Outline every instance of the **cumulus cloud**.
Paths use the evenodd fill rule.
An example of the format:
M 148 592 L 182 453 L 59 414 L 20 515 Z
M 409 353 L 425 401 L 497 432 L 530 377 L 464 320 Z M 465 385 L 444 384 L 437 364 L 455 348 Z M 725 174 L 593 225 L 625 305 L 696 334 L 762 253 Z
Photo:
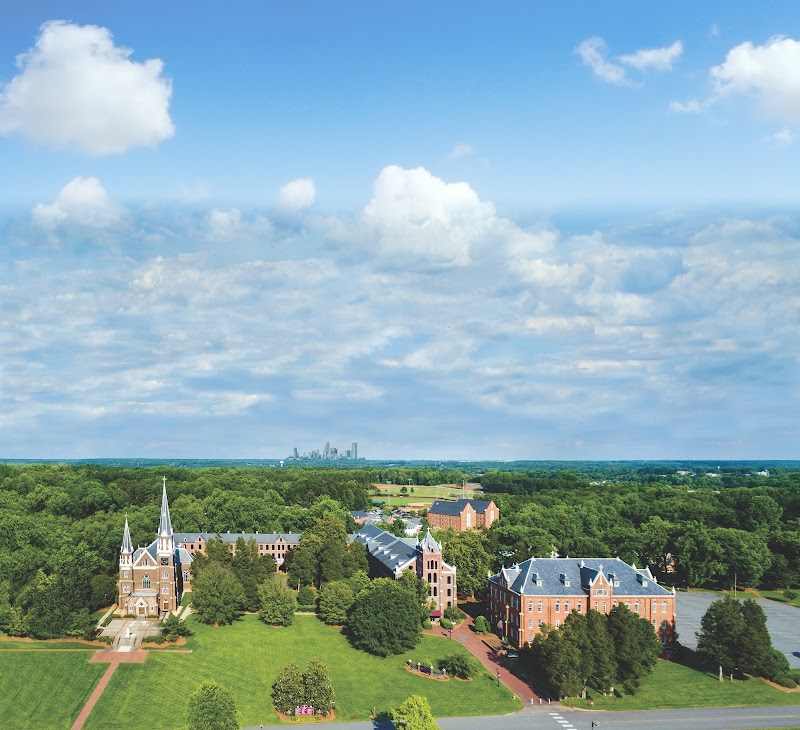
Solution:
M 174 135 L 174 126 L 169 114 L 171 82 L 163 76 L 163 61 L 152 58 L 139 63 L 129 60 L 133 50 L 114 45 L 112 33 L 107 28 L 91 25 L 81 26 L 58 20 L 44 24 L 33 48 L 17 57 L 18 74 L 0 90 L 0 134 L 18 133 L 37 143 L 78 150 L 93 155 L 121 153 L 138 146 L 151 147 Z
M 738 95 L 751 95 L 755 97 L 760 111 L 767 118 L 794 125 L 800 124 L 800 42 L 788 37 L 777 36 L 770 39 L 763 45 L 756 45 L 749 41 L 732 48 L 722 64 L 712 67 L 710 74 L 716 100 Z
M 288 182 L 280 188 L 278 200 L 278 208 L 287 212 L 297 212 L 313 205 L 316 195 L 316 188 L 313 180 L 309 178 L 300 178 Z
M 205 219 L 209 236 L 213 239 L 252 238 L 269 234 L 272 230 L 272 224 L 266 217 L 257 215 L 250 218 L 244 216 L 240 210 L 236 208 L 225 210 L 215 208 L 210 211 Z
M 65 185 L 51 204 L 39 203 L 33 208 L 32 215 L 35 222 L 44 227 L 54 228 L 62 224 L 72 224 L 100 228 L 112 225 L 119 220 L 120 214 L 119 208 L 111 203 L 104 188 L 98 179 L 93 177 L 77 177 Z
M 640 72 L 652 70 L 661 71 L 671 70 L 675 61 L 683 54 L 683 43 L 678 40 L 669 46 L 638 50 L 633 53 L 616 56 L 616 63 L 607 59 L 607 45 L 601 37 L 593 36 L 583 41 L 576 49 L 584 64 L 588 66 L 597 77 L 606 82 L 621 85 L 630 83 L 625 67 L 633 68 Z
M 381 254 L 400 260 L 413 267 L 415 261 L 442 266 L 467 266 L 470 261 L 470 248 L 485 232 L 495 217 L 494 205 L 482 201 L 474 190 L 465 182 L 447 183 L 423 168 L 406 169 L 393 165 L 382 169 L 374 184 L 374 196 L 361 212 L 359 233 L 367 244 L 376 246 Z

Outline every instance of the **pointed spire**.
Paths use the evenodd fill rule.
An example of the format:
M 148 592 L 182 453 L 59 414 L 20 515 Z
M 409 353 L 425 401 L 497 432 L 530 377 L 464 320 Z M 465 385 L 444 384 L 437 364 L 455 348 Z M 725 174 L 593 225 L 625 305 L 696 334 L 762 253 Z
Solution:
M 128 519 L 126 514 L 125 524 L 122 544 L 121 549 L 121 553 L 132 553 L 133 551 L 132 543 L 129 528 Z
M 173 533 L 166 490 L 166 477 L 163 477 L 163 487 L 160 520 L 158 535 L 161 536 L 172 536 Z

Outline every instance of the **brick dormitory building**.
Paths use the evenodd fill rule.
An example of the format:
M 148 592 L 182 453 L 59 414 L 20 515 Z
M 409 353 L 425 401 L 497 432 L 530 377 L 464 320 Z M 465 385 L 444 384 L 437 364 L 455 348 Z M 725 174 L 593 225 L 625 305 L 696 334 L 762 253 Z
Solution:
M 493 628 L 517 647 L 531 643 L 544 624 L 559 627 L 572 610 L 585 614 L 590 608 L 607 615 L 619 602 L 651 623 L 663 646 L 673 645 L 675 633 L 675 593 L 657 584 L 648 568 L 637 569 L 618 558 L 532 558 L 518 565 L 503 569 L 488 579 L 489 616 Z
M 492 500 L 477 500 L 463 498 L 456 501 L 435 500 L 427 512 L 427 521 L 432 528 L 441 530 L 452 529 L 458 532 L 484 528 L 488 529 L 499 516 L 499 509 Z

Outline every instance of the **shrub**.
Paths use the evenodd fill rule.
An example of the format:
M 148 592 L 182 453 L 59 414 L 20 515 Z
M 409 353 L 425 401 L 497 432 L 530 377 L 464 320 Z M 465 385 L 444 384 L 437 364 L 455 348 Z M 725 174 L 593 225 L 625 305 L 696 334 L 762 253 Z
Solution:
M 778 675 L 773 681 L 777 684 L 785 688 L 791 689 L 795 689 L 797 686 L 797 682 L 789 676 L 785 675 Z
M 316 596 L 314 590 L 308 586 L 302 586 L 297 595 L 297 601 L 299 605 L 305 607 L 314 606 L 316 602 Z
M 792 669 L 786 674 L 797 683 L 800 683 L 800 669 Z
M 423 629 L 429 630 L 432 629 L 432 623 L 429 618 L 428 620 L 427 617 L 422 623 Z
M 793 601 L 796 597 L 797 599 L 798 594 L 796 591 L 790 590 L 785 590 L 783 596 L 790 601 Z
M 475 620 L 474 625 L 474 629 L 477 634 L 484 635 L 490 633 L 490 627 L 489 623 L 485 617 L 480 614 Z
M 442 628 L 447 629 L 451 629 L 453 626 L 453 622 L 448 619 L 449 618 L 444 618 L 444 617 L 440 619 L 440 624 Z
M 462 611 L 455 605 L 445 608 L 443 616 L 452 621 L 459 621 L 463 620 L 467 615 Z
M 464 679 L 469 679 L 477 673 L 478 669 L 476 663 L 470 656 L 460 653 L 456 653 L 446 656 L 438 660 L 439 669 L 445 671 L 450 675 Z

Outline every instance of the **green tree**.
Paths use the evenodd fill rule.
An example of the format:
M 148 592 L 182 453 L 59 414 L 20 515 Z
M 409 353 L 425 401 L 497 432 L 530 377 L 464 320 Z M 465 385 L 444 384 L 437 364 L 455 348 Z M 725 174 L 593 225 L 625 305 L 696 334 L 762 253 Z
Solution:
M 363 570 L 356 570 L 349 579 L 349 583 L 353 592 L 353 595 L 356 596 L 365 588 L 370 584 L 370 579 L 367 572 Z
M 606 616 L 590 608 L 586 615 L 587 621 L 588 652 L 592 655 L 593 667 L 588 682 L 593 687 L 604 694 L 610 691 L 616 676 L 616 650 L 607 629 Z
M 313 657 L 308 663 L 302 675 L 303 695 L 304 703 L 314 708 L 316 712 L 325 715 L 329 714 L 333 709 L 335 701 L 334 691 L 328 673 L 327 667 L 317 658 Z
M 458 580 L 457 584 L 459 593 L 466 596 L 471 596 L 486 590 L 487 577 L 491 564 L 491 557 L 487 549 L 487 538 L 483 532 L 473 531 L 457 532 L 448 537 L 443 546 L 443 558 L 447 563 L 456 566 Z
M 267 578 L 271 574 L 275 574 L 275 560 L 269 555 L 260 555 L 256 541 L 252 538 L 246 541 L 240 536 L 236 542 L 236 548 L 231 560 L 231 569 L 242 587 L 245 597 L 244 609 L 254 612 L 259 609 L 259 587 Z
M 203 623 L 220 625 L 232 623 L 244 606 L 245 598 L 243 589 L 230 570 L 217 564 L 212 563 L 207 567 L 193 580 L 192 603 L 192 609 L 197 619 Z
M 192 636 L 194 632 L 191 630 L 187 624 L 174 614 L 170 613 L 166 619 L 161 622 L 161 632 L 169 641 L 173 641 L 182 636 L 187 637 Z
M 581 650 L 559 630 L 548 627 L 536 636 L 531 648 L 533 663 L 538 666 L 546 684 L 557 698 L 578 696 L 583 686 L 583 680 L 581 676 Z
M 226 689 L 211 681 L 206 681 L 200 687 L 189 699 L 188 724 L 190 730 L 238 730 L 239 726 L 235 704 L 232 694 Z
M 697 635 L 697 653 L 708 667 L 714 669 L 721 666 L 724 673 L 731 673 L 738 664 L 738 649 L 744 629 L 744 625 L 739 602 L 727 596 L 724 598 L 713 602 L 709 607 L 701 620 L 701 628 Z
M 350 578 L 358 571 L 363 571 L 368 574 L 369 570 L 369 565 L 367 551 L 365 545 L 359 542 L 353 542 L 348 545 L 344 558 L 343 564 L 345 577 Z
M 335 581 L 329 583 L 325 583 L 320 590 L 319 613 L 320 617 L 327 625 L 344 625 L 347 620 L 347 614 L 354 601 L 353 591 L 347 581 Z
M 491 629 L 489 623 L 485 617 L 480 615 L 474 620 L 474 628 L 476 634 L 483 635 L 490 633 Z
M 426 697 L 418 695 L 411 695 L 397 708 L 392 709 L 391 714 L 395 725 L 398 729 L 409 730 L 438 730 L 439 727 L 433 715 L 429 702 Z
M 293 662 L 286 665 L 278 674 L 272 686 L 272 698 L 276 710 L 285 715 L 292 715 L 296 708 L 304 703 L 304 689 L 302 676 L 299 667 Z
M 352 642 L 356 647 L 379 656 L 402 653 L 416 646 L 420 639 L 420 618 L 419 605 L 414 595 L 392 579 L 374 579 L 368 589 L 364 590 L 356 597 L 348 618 L 347 626 Z
M 317 535 L 312 533 L 303 536 L 298 546 L 293 550 L 290 564 L 288 568 L 288 579 L 290 585 L 312 585 L 319 586 L 320 580 L 320 556 L 323 546 L 321 538 Z
M 607 630 L 616 648 L 617 670 L 617 679 L 628 694 L 635 694 L 638 690 L 641 680 L 650 673 L 656 665 L 661 646 L 650 622 L 646 619 L 640 617 L 620 603 L 612 609 L 607 618 Z
M 292 623 L 296 606 L 296 600 L 294 594 L 283 582 L 278 574 L 273 574 L 259 587 L 259 600 L 260 604 L 259 619 L 265 623 L 275 626 L 287 626 Z
M 319 566 L 317 587 L 325 582 L 344 579 L 344 561 L 348 538 L 344 522 L 334 515 L 328 515 L 319 519 L 315 524 L 312 532 L 320 538 L 321 546 L 318 556 Z
M 772 647 L 771 638 L 767 629 L 765 613 L 760 605 L 752 599 L 747 599 L 741 605 L 741 611 L 743 623 L 739 647 L 738 666 L 742 671 L 755 676 L 769 677 L 772 661 Z

